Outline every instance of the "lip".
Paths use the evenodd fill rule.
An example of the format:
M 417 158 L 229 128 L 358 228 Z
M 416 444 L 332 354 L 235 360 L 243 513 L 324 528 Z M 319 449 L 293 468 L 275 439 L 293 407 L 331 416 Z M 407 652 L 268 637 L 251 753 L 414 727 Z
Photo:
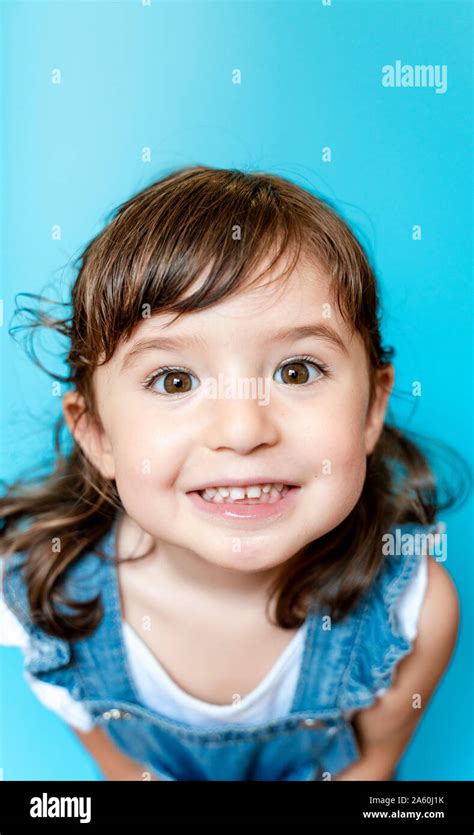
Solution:
M 285 480 L 284 478 L 276 477 L 253 477 L 249 478 L 244 478 L 218 479 L 204 483 L 191 489 L 188 493 L 201 491 L 207 488 L 231 486 L 239 487 L 259 485 L 270 484 L 285 484 L 291 487 L 298 487 L 302 486 L 294 482 Z
M 272 518 L 276 519 L 292 509 L 301 489 L 299 485 L 292 485 L 286 496 L 271 504 L 244 504 L 237 501 L 233 502 L 224 502 L 216 504 L 204 500 L 197 491 L 190 491 L 186 494 L 197 510 L 214 517 L 236 521 L 240 520 L 247 521 L 266 519 Z M 235 481 L 225 483 L 230 486 L 242 486 L 250 483 L 242 481 L 235 485 Z M 223 482 L 221 485 L 215 484 L 208 486 L 225 486 Z M 252 482 L 256 483 L 269 483 L 267 482 Z

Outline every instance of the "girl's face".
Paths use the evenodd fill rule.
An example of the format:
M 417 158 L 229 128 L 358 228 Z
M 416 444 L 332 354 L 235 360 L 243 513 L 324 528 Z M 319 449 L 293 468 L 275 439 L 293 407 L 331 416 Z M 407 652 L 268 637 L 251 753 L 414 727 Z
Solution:
M 189 313 L 167 327 L 173 317 L 165 313 L 143 318 L 128 341 L 119 346 L 111 360 L 94 371 L 94 389 L 102 428 L 82 418 L 74 434 L 86 453 L 105 478 L 114 479 L 127 515 L 164 548 L 183 549 L 216 566 L 251 572 L 277 567 L 310 542 L 332 530 L 350 513 L 360 496 L 366 474 L 366 457 L 373 449 L 383 426 L 388 396 L 393 383 L 393 367 L 378 375 L 377 396 L 368 414 L 369 382 L 366 355 L 360 333 L 352 334 L 331 301 L 329 280 L 321 270 L 302 260 L 287 280 L 273 287 L 263 283 L 203 311 Z M 246 484 L 294 485 L 285 498 L 271 490 L 271 502 L 243 505 L 241 499 L 206 502 L 197 491 L 208 485 L 231 485 L 236 479 Z M 64 409 L 69 425 L 81 398 L 73 392 L 64 396 Z

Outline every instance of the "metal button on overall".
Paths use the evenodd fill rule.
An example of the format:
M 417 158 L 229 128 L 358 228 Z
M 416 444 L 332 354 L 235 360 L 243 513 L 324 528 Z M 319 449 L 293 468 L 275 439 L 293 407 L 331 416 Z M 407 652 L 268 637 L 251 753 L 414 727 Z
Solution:
M 305 727 L 309 728 L 313 730 L 318 730 L 327 729 L 328 735 L 333 735 L 337 730 L 336 726 L 323 721 L 310 718 L 306 718 L 300 722 L 300 727 Z
M 133 717 L 129 712 L 121 710 L 122 709 L 113 708 L 106 711 L 101 714 L 102 718 L 106 719 L 106 720 L 123 718 L 128 719 Z
M 309 727 L 313 729 L 323 729 L 326 727 L 326 723 L 320 720 L 309 718 L 307 718 L 301 721 L 300 726 L 305 727 Z

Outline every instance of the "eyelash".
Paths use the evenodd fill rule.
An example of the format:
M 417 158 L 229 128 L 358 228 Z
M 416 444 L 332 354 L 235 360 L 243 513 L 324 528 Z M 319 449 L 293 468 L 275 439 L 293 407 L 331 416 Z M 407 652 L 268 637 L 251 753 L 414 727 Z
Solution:
M 141 385 L 147 390 L 156 395 L 168 398 L 173 398 L 182 396 L 179 392 L 172 394 L 166 394 L 156 391 L 151 388 L 154 382 L 160 377 L 168 373 L 177 372 L 187 373 L 191 376 L 195 376 L 187 368 L 176 366 L 162 366 L 147 377 Z M 328 366 L 323 362 L 309 355 L 303 355 L 291 358 L 280 364 L 279 369 L 298 362 L 305 362 L 314 366 L 326 378 L 331 377 L 331 372 Z M 318 378 L 318 380 L 314 380 L 309 383 L 305 383 L 301 385 L 293 384 L 295 388 L 298 387 L 306 387 L 319 381 L 322 378 Z M 292 384 L 285 384 L 291 387 Z M 191 392 L 184 392 L 185 395 Z

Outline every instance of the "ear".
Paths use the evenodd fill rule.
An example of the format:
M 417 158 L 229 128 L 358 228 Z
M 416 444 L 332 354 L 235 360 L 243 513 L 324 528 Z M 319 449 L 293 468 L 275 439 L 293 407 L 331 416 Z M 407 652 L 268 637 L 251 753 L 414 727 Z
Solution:
M 389 397 L 393 387 L 395 374 L 393 364 L 388 364 L 387 366 L 376 371 L 375 382 L 375 392 L 373 401 L 367 415 L 365 431 L 365 441 L 366 455 L 372 454 L 383 429 Z
M 79 445 L 88 459 L 92 463 L 105 479 L 111 480 L 115 478 L 115 463 L 110 443 L 105 432 L 98 419 L 90 415 L 87 411 L 83 396 L 76 391 L 69 391 L 63 397 L 63 412 L 65 420 L 75 440 Z

